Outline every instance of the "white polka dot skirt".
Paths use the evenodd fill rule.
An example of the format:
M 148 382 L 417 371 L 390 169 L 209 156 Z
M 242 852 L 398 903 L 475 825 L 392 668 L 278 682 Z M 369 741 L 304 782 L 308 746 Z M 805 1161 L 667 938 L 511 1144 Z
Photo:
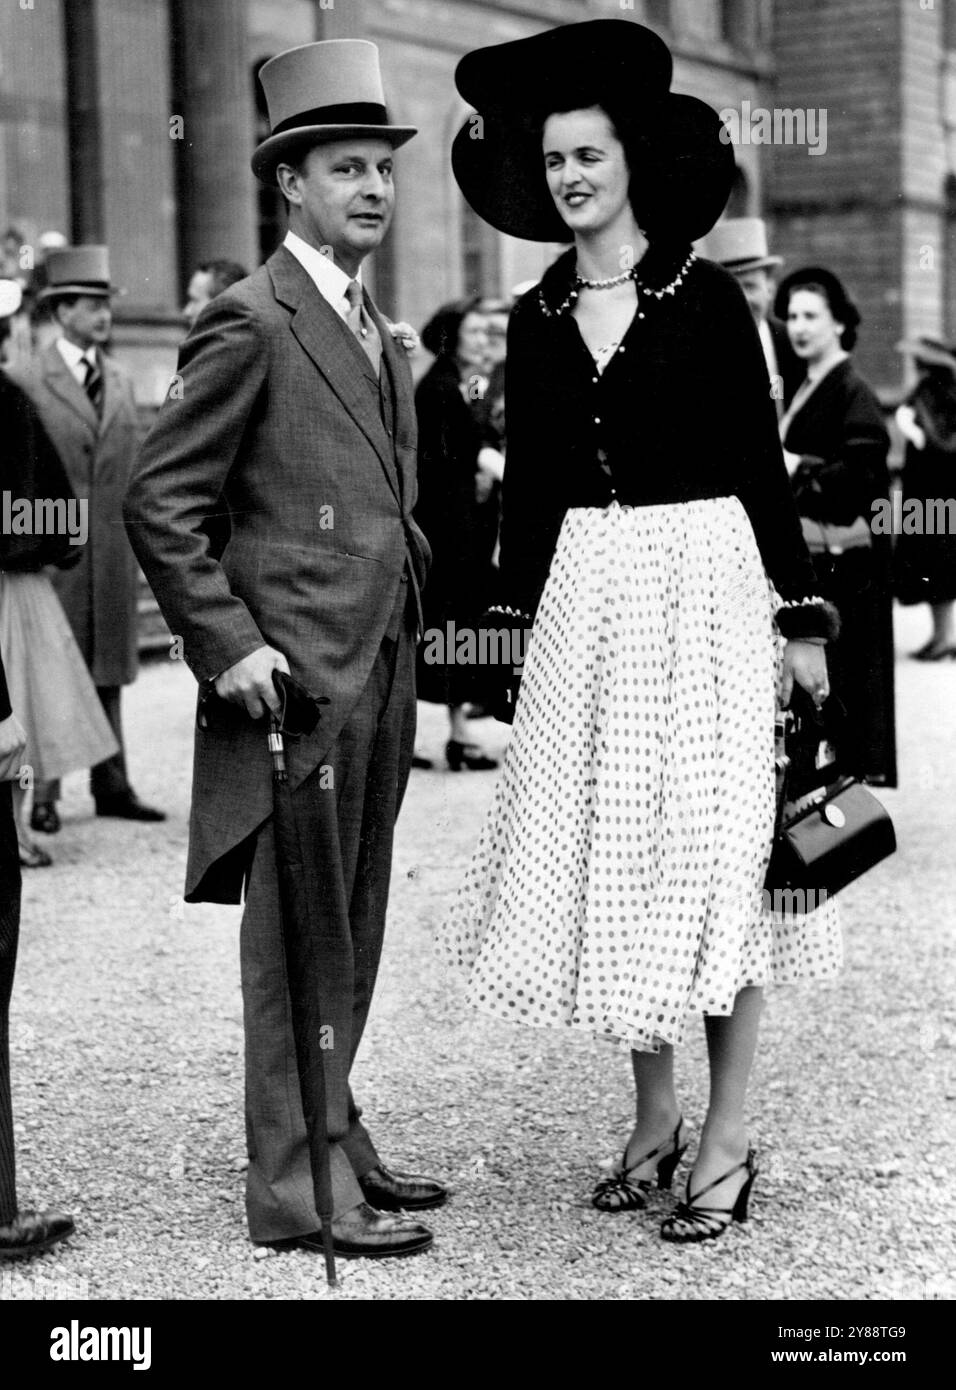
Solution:
M 804 917 L 770 915 L 762 895 L 774 821 L 773 727 L 782 645 L 773 625 L 774 599 L 745 510 L 736 498 L 656 506 L 571 509 L 566 515 L 530 642 L 511 739 L 493 802 L 464 881 L 438 936 L 443 956 L 469 972 L 467 1002 L 482 1011 L 512 1022 L 575 1028 L 647 1051 L 682 1042 L 688 1014 L 729 1015 L 741 987 L 779 982 L 832 979 L 842 966 L 842 941 L 833 902 Z

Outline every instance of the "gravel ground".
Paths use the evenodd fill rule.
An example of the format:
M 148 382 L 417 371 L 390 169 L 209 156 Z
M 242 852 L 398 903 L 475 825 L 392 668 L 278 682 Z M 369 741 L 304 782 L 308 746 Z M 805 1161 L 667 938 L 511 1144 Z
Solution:
M 753 1135 L 761 1160 L 750 1222 L 711 1246 L 664 1246 L 656 1229 L 672 1198 L 659 1196 L 646 1214 L 600 1215 L 586 1200 L 599 1167 L 627 1138 L 632 1105 L 628 1059 L 606 1044 L 479 1019 L 462 1007 L 462 984 L 433 957 L 431 933 L 458 881 L 492 790 L 494 775 L 415 772 L 397 834 L 390 928 L 375 1005 L 355 1074 L 356 1090 L 387 1161 L 440 1174 L 454 1186 L 453 1201 L 430 1217 L 438 1239 L 428 1255 L 396 1262 L 340 1262 L 341 1289 L 329 1294 L 314 1256 L 256 1252 L 246 1238 L 243 1205 L 242 1036 L 237 947 L 238 910 L 181 904 L 191 740 L 192 677 L 178 663 L 151 664 L 125 698 L 136 790 L 171 813 L 163 827 L 94 820 L 82 776 L 67 782 L 64 831 L 50 843 L 56 866 L 28 874 L 11 1039 L 22 1202 L 72 1210 L 79 1230 L 68 1246 L 2 1274 L 0 1296 L 147 1299 L 952 1299 L 956 1291 L 951 1171 L 956 1023 L 952 984 L 956 823 L 956 664 L 926 668 L 901 659 L 898 667 L 903 790 L 885 795 L 903 845 L 898 856 L 843 896 L 848 968 L 838 986 L 782 989 L 769 997 L 752 1094 Z M 678 1063 L 686 1117 L 699 1123 L 706 1095 L 703 1038 L 695 1036 Z M 444 735 L 441 711 L 421 705 L 422 746 L 438 754 Z M 897 615 L 901 653 L 923 640 L 924 616 Z M 501 749 L 507 731 L 491 722 L 478 728 L 488 746 Z

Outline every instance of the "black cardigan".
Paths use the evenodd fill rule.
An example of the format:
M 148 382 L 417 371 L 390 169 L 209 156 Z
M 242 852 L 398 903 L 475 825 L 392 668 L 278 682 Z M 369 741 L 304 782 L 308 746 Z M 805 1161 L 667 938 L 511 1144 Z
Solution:
M 861 515 L 868 521 L 872 518 L 874 500 L 889 498 L 890 482 L 887 466 L 889 437 L 877 397 L 856 371 L 848 357 L 826 374 L 791 420 L 785 435 L 785 447 L 802 458 L 792 482 L 800 514 L 825 523 L 848 525 Z
M 556 313 L 572 285 L 574 250 L 561 257 L 516 307 L 510 321 L 506 367 L 507 458 L 503 486 L 501 560 L 502 590 L 509 605 L 533 614 L 545 583 L 564 514 L 569 507 L 606 507 L 613 499 L 625 505 L 652 505 L 737 495 L 748 513 L 765 568 L 787 607 L 777 614 L 784 635 L 829 635 L 832 618 L 820 603 L 801 607 L 815 592 L 815 581 L 784 465 L 762 349 L 749 308 L 734 277 L 714 263 L 697 259 L 674 292 L 657 299 L 638 283 L 638 311 L 616 353 L 600 375 L 570 313 Z M 681 262 L 662 262 L 657 285 L 670 279 Z

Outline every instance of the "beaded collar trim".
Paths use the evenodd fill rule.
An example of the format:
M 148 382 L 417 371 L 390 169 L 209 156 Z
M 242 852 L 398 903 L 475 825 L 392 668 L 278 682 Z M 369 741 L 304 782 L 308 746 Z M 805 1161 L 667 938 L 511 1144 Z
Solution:
M 651 296 L 659 302 L 666 295 L 673 295 L 683 283 L 685 277 L 697 258 L 692 250 L 687 256 L 674 277 L 665 285 L 657 287 L 643 280 L 640 274 L 641 262 L 621 277 L 614 277 L 614 284 L 628 279 L 633 280 L 637 289 L 639 305 L 642 293 Z M 603 286 L 584 279 L 574 272 L 571 287 L 561 303 L 552 307 L 547 298 L 544 283 L 538 290 L 538 301 L 543 314 L 549 318 L 560 316 L 571 311 L 582 288 L 588 287 L 603 288 Z M 639 312 L 638 317 L 643 318 L 643 312 Z

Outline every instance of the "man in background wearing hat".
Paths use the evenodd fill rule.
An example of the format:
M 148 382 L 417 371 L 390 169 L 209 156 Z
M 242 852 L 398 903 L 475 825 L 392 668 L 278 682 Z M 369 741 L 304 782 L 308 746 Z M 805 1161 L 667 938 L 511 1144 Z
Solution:
M 785 325 L 770 314 L 774 293 L 772 270 L 783 264 L 782 257 L 768 255 L 766 225 L 760 217 L 726 218 L 708 234 L 706 241 L 707 255 L 733 273 L 744 293 L 757 327 L 767 366 L 779 419 L 783 414 L 804 375 L 804 367 L 792 349 Z
M 172 631 L 184 635 L 186 661 L 230 713 L 197 730 L 186 901 L 245 902 L 240 938 L 246 1046 L 247 1212 L 252 1241 L 317 1248 L 319 1227 L 290 1019 L 275 846 L 271 766 L 264 713 L 280 709 L 272 673 L 283 670 L 328 702 L 316 731 L 287 744 L 288 772 L 311 903 L 322 919 L 316 940 L 325 988 L 318 1010 L 334 1041 L 324 1052 L 335 1252 L 346 1255 L 405 1256 L 431 1244 L 431 1231 L 399 1212 L 441 1205 L 447 1195 L 441 1183 L 387 1171 L 362 1123 L 348 1076 L 367 1018 L 382 945 L 394 827 L 412 760 L 415 720 L 414 647 L 429 545 L 411 517 L 416 498 L 415 417 L 409 366 L 360 281 L 361 261 L 382 242 L 393 214 L 393 151 L 417 132 L 388 123 L 375 45 L 352 39 L 308 44 L 276 56 L 260 72 L 274 132 L 255 151 L 252 169 L 263 182 L 279 185 L 289 208 L 289 234 L 264 266 L 204 306 L 180 353 L 181 392 L 165 403 L 141 455 L 125 506 L 130 537 Z M 230 534 L 222 543 L 209 541 L 211 516 L 224 513 Z
M 77 498 L 88 499 L 89 536 L 78 564 L 53 576 L 56 590 L 88 666 L 120 751 L 92 769 L 90 781 L 97 815 L 152 822 L 165 820 L 165 814 L 140 802 L 128 781 L 121 721 L 121 687 L 135 680 L 138 665 L 135 561 L 123 529 L 122 504 L 137 445 L 137 419 L 131 384 L 125 371 L 103 351 L 112 327 L 110 274 L 107 247 L 91 245 L 52 250 L 46 258 L 46 284 L 39 297 L 50 309 L 60 333 L 31 363 L 10 373 L 31 397 L 64 464 Z M 52 834 L 60 828 L 58 811 L 59 783 L 35 786 L 31 828 Z

